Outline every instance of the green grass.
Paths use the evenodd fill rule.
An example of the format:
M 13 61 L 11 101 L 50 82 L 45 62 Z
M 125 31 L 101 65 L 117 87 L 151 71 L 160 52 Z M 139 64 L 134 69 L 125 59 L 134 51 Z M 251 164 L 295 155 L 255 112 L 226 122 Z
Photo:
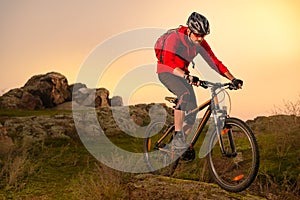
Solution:
M 131 152 L 138 153 L 143 153 L 143 138 L 138 138 L 125 134 L 121 135 L 113 136 L 108 136 L 108 137 L 110 140 L 112 142 L 117 146 L 123 149 L 124 150 Z
M 16 182 L 12 185 L 8 185 L 5 181 L 5 176 L 1 178 L 1 184 L 0 197 L 4 196 L 5 198 L 28 197 L 46 196 L 51 199 L 70 199 L 72 196 L 68 190 L 70 190 L 70 181 L 77 179 L 80 173 L 89 172 L 96 161 L 81 144 L 70 140 L 70 139 L 63 138 L 54 140 L 50 139 L 40 142 L 36 142 L 26 151 L 27 157 L 27 163 L 24 164 L 31 166 L 30 173 L 28 169 L 26 169 L 21 174 Z M 8 171 L 6 176 L 10 176 Z
M 70 114 L 73 112 L 70 110 L 4 110 L 0 109 L 0 117 L 17 117 L 34 116 L 40 116 L 45 115 L 52 116 L 60 114 Z
M 279 182 L 283 182 L 285 178 L 289 178 L 289 181 L 296 182 L 300 174 L 300 149 L 298 145 L 293 143 L 297 140 L 293 140 L 293 138 L 288 138 L 288 144 L 286 145 L 283 144 L 284 141 L 277 135 L 273 134 L 266 134 L 264 135 L 260 135 L 256 138 L 258 138 L 261 157 L 261 165 L 260 169 L 261 173 L 266 174 L 270 176 L 275 178 Z

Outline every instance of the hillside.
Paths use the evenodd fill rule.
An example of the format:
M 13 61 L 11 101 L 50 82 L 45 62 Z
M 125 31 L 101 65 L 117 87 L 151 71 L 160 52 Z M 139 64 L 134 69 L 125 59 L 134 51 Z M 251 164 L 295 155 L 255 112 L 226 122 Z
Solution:
M 1 146 L 0 163 L 1 170 L 0 197 L 7 198 L 14 198 L 20 196 L 24 198 L 47 199 L 92 199 L 129 199 L 141 199 L 147 195 L 148 199 L 156 199 L 160 198 L 169 199 L 258 199 L 262 198 L 273 199 L 297 199 L 297 192 L 299 195 L 299 168 L 300 154 L 299 117 L 289 116 L 282 116 L 260 117 L 248 122 L 255 132 L 259 142 L 261 153 L 261 165 L 259 175 L 255 182 L 248 190 L 238 194 L 228 193 L 212 183 L 205 183 L 198 180 L 211 182 L 207 176 L 200 178 L 200 174 L 206 173 L 203 160 L 197 159 L 191 163 L 185 164 L 180 168 L 186 171 L 178 170 L 172 178 L 162 177 L 150 175 L 123 173 L 109 168 L 100 163 L 92 157 L 82 144 L 78 137 L 71 113 L 67 111 L 50 110 L 46 111 L 6 111 L 2 110 L 0 116 L 0 127 L 1 133 L 0 142 Z M 131 137 L 123 133 L 113 121 L 111 108 L 106 107 L 97 109 L 98 118 L 102 127 L 106 130 L 109 137 L 115 144 L 123 148 L 141 149 L 142 139 L 135 139 L 135 146 L 132 146 Z M 132 118 L 136 123 L 143 124 L 149 123 L 148 111 L 150 105 L 143 104 L 129 107 Z M 166 108 L 170 115 L 171 109 Z
M 87 88 L 83 83 L 68 84 L 66 77 L 56 72 L 51 72 L 46 74 L 37 75 L 30 78 L 23 87 L 10 90 L 0 97 L 0 199 L 164 199 L 289 199 L 294 200 L 300 198 L 300 117 L 293 115 L 276 115 L 268 117 L 258 117 L 247 122 L 254 132 L 257 138 L 260 150 L 260 167 L 258 176 L 253 184 L 247 190 L 237 194 L 224 191 L 212 182 L 207 169 L 205 159 L 196 158 L 193 162 L 187 163 L 182 162 L 171 177 L 156 176 L 148 174 L 141 174 L 127 173 L 112 169 L 95 159 L 83 144 L 79 136 L 80 130 L 85 130 L 86 133 L 96 133 L 103 130 L 109 140 L 119 148 L 132 152 L 143 153 L 143 139 L 123 133 L 125 132 L 143 134 L 143 132 L 135 131 L 137 126 L 144 126 L 150 123 L 151 119 L 165 117 L 167 123 L 173 122 L 172 109 L 163 104 L 143 104 L 128 106 L 123 106 L 122 97 L 109 97 L 109 91 L 104 88 Z M 125 165 L 131 160 L 122 160 L 112 155 L 112 160 L 117 163 Z M 83 119 L 84 123 L 74 124 L 74 120 Z M 198 142 L 194 149 L 197 153 L 201 147 Z M 76 105 L 77 111 L 72 113 L 72 105 Z M 154 110 L 154 105 L 164 109 L 162 110 Z M 95 108 L 95 113 L 89 112 Z M 108 156 L 113 152 L 106 152 Z

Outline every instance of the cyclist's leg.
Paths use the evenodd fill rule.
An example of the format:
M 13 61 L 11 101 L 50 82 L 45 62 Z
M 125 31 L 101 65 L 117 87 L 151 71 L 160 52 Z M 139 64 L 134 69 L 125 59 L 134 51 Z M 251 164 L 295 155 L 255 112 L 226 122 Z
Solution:
M 186 119 L 184 121 L 183 126 L 183 130 L 186 135 L 190 135 L 189 134 L 195 122 L 197 113 L 194 113 L 196 114 L 191 115 Z M 193 110 L 197 107 L 197 103 L 195 94 L 193 89 L 191 86 L 189 93 L 190 91 L 190 97 L 189 101 L 187 105 L 187 109 L 185 109 L 189 111 Z
M 177 96 L 178 100 L 178 102 L 175 108 L 174 115 L 174 119 L 175 131 L 182 131 L 182 127 L 185 114 L 185 111 L 187 111 L 187 107 L 189 103 L 191 94 L 191 91 L 194 96 L 194 94 L 193 89 L 191 85 L 186 82 L 186 80 L 170 73 L 160 73 L 159 76 L 160 81 L 173 93 Z
M 175 109 L 174 112 L 174 121 L 175 131 L 182 131 L 183 129 L 183 123 L 185 116 L 185 112 L 181 110 Z

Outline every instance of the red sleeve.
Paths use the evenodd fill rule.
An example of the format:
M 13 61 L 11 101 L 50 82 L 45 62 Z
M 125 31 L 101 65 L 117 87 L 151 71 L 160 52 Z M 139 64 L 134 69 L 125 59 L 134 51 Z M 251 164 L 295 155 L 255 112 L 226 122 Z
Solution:
M 203 52 L 199 52 L 206 61 L 210 66 L 211 67 L 223 76 L 224 76 L 225 73 L 229 71 L 225 65 L 215 56 L 209 45 L 206 41 L 207 40 L 203 40 L 201 43 L 201 45 L 205 51 L 207 53 L 203 55 Z M 211 64 L 213 63 L 214 65 Z

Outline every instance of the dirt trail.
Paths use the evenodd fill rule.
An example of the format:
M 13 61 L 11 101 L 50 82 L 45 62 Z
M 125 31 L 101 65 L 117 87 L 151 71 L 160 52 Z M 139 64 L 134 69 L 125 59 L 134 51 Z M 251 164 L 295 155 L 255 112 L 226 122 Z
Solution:
M 128 185 L 131 199 L 157 200 L 158 199 L 181 199 L 194 200 L 198 199 L 205 200 L 225 200 L 229 199 L 231 200 L 235 199 L 252 200 L 261 200 L 266 198 L 251 195 L 246 192 L 236 193 L 230 193 L 213 184 L 206 183 L 195 181 L 178 179 L 161 176 L 157 176 L 149 174 L 143 174 L 141 175 L 137 175 Z

